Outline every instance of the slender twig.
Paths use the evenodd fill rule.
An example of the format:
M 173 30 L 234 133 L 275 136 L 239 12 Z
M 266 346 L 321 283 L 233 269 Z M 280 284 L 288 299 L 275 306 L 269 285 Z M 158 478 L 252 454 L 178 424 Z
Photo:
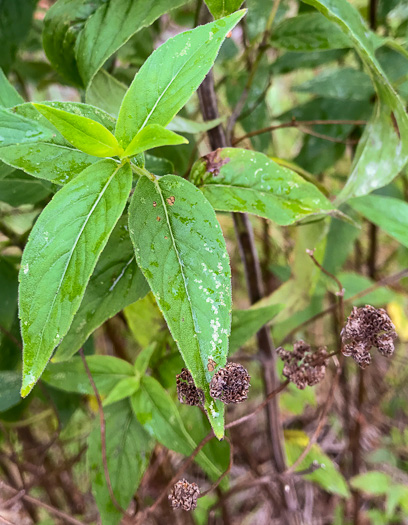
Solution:
M 226 429 L 230 429 L 247 421 L 258 413 L 274 398 L 289 385 L 289 380 L 286 380 L 276 389 L 267 395 L 263 402 L 259 405 L 257 407 L 254 411 L 240 418 L 229 423 L 225 427 Z
M 159 496 L 152 505 L 142 511 L 141 515 L 137 517 L 136 525 L 143 524 L 149 514 L 153 514 L 158 507 L 168 494 L 173 485 L 178 481 L 184 472 L 192 462 L 205 445 L 215 437 L 215 434 L 211 431 L 208 435 L 204 437 L 194 450 L 182 463 L 179 468 Z M 225 425 L 225 429 L 229 429 L 234 427 L 247 421 L 253 417 L 263 409 L 265 405 L 273 399 L 288 385 L 289 381 L 286 381 L 280 385 L 279 388 L 269 394 L 263 402 L 254 410 L 249 414 L 229 423 Z M 231 452 L 232 447 L 230 449 Z M 223 480 L 224 475 L 222 477 Z
M 317 441 L 324 426 L 327 418 L 327 415 L 332 404 L 334 397 L 334 393 L 337 386 L 340 374 L 341 368 L 338 366 L 336 374 L 333 380 L 324 406 L 320 415 L 318 424 L 307 445 L 300 455 L 290 467 L 286 470 L 285 474 L 292 474 L 295 470 L 303 461 L 306 458 L 312 447 Z
M 229 443 L 230 449 L 229 463 L 226 470 L 219 477 L 211 486 L 210 488 L 200 494 L 199 498 L 203 497 L 207 495 L 217 488 L 221 482 L 229 473 L 230 472 L 233 465 L 233 456 L 234 456 L 232 443 L 231 442 L 229 438 L 225 436 L 225 440 Z
M 255 130 L 239 137 L 238 137 L 232 141 L 232 145 L 235 146 L 240 142 L 246 139 L 265 133 L 273 131 L 284 128 L 300 128 L 305 126 L 322 125 L 364 125 L 368 122 L 364 120 L 311 120 L 299 121 L 295 119 L 290 120 L 292 121 L 279 124 L 273 125 L 257 130 Z M 312 134 L 311 130 L 304 128 L 303 131 Z M 325 135 L 320 138 L 329 138 Z M 335 140 L 331 136 L 330 139 Z M 313 133 L 317 133 L 313 131 Z
M 0 523 L 3 523 L 7 525 L 16 525 L 14 524 L 2 516 L 0 514 Z
M 114 494 L 110 478 L 107 461 L 106 442 L 106 425 L 102 402 L 101 398 L 91 373 L 82 348 L 78 351 L 82 360 L 97 401 L 100 423 L 101 444 L 102 454 L 102 459 L 105 479 L 112 502 L 117 509 L 125 515 L 129 516 L 126 511 L 118 502 Z
M 26 492 L 21 498 L 28 502 L 32 504 L 43 508 L 52 514 L 64 520 L 68 523 L 75 525 L 84 525 L 82 522 L 72 517 L 56 508 L 49 505 L 40 500 L 29 495 Z M 0 479 L 0 488 L 6 490 L 14 494 L 18 494 L 22 492 L 15 489 Z
M 0 324 L 0 331 L 11 341 L 19 348 L 22 349 L 22 345 L 21 343 L 13 334 Z
M 408 267 L 406 269 L 386 277 L 378 281 L 366 289 L 344 300 L 344 304 L 352 303 L 361 298 L 373 292 L 381 287 L 390 285 L 404 278 L 408 277 Z M 289 341 L 295 333 L 324 316 L 331 312 L 337 308 L 337 304 L 333 303 L 333 304 L 295 327 L 288 333 L 280 343 L 280 345 L 283 345 Z
M 275 0 L 269 15 L 262 38 L 257 50 L 256 57 L 253 63 L 244 89 L 236 105 L 235 106 L 227 123 L 226 130 L 226 136 L 229 143 L 235 125 L 244 107 L 248 97 L 259 66 L 263 56 L 269 46 L 268 42 L 271 33 L 271 29 L 277 13 L 280 4 L 280 0 Z
M 339 318 L 340 326 L 342 327 L 344 320 L 345 316 L 344 301 L 344 296 L 345 290 L 342 284 L 338 278 L 323 267 L 317 260 L 314 255 L 314 250 L 309 250 L 309 249 L 305 251 L 310 257 L 314 264 L 326 275 L 330 278 L 336 283 L 338 287 L 338 291 L 335 295 L 338 297 L 339 309 Z

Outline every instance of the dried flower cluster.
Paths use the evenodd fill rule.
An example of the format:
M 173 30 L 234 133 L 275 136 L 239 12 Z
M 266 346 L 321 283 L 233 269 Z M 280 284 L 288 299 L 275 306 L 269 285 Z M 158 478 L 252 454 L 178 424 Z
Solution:
M 218 399 L 227 404 L 232 403 L 238 403 L 246 401 L 250 384 L 250 377 L 247 370 L 242 365 L 235 363 L 228 363 L 225 368 L 220 368 L 213 376 L 210 383 L 210 394 L 214 399 Z
M 324 377 L 327 364 L 327 351 L 326 347 L 322 347 L 312 353 L 310 345 L 301 340 L 294 343 L 293 351 L 287 351 L 280 347 L 277 349 L 277 353 L 284 362 L 283 375 L 296 385 L 299 389 L 303 389 L 307 386 L 313 386 L 320 382 Z
M 204 402 L 204 395 L 202 390 L 197 389 L 195 385 L 191 374 L 188 369 L 182 368 L 181 373 L 176 376 L 177 390 L 178 399 L 180 403 L 187 404 L 193 406 L 203 406 Z
M 383 356 L 390 357 L 394 351 L 394 341 L 397 336 L 393 323 L 385 310 L 381 308 L 377 309 L 369 305 L 360 308 L 354 307 L 341 333 L 343 345 L 342 351 L 345 356 L 351 356 L 361 368 L 365 368 L 371 363 L 371 358 L 370 349 L 375 346 Z
M 180 508 L 186 511 L 194 510 L 197 506 L 197 500 L 200 493 L 199 486 L 195 483 L 190 483 L 183 479 L 177 482 L 173 487 L 168 497 L 174 510 Z

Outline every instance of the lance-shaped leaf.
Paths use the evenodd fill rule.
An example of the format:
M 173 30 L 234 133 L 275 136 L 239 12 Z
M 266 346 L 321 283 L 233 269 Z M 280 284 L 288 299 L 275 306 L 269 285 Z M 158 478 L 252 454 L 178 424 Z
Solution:
M 51 140 L 53 136 L 53 131 L 40 123 L 30 120 L 11 111 L 6 109 L 0 108 L 0 147 L 18 143 L 30 143 Z
M 113 134 L 100 123 L 83 116 L 77 115 L 49 106 L 41 104 L 33 104 L 37 110 L 49 120 L 54 125 L 67 141 L 83 152 L 99 157 L 115 156 L 120 155 L 123 151 Z
M 149 124 L 138 132 L 127 147 L 123 155 L 130 157 L 147 150 L 162 146 L 184 144 L 188 143 L 188 140 L 181 136 L 157 124 Z
M 206 5 L 213 16 L 216 19 L 227 16 L 228 15 L 239 9 L 243 2 L 243 0 L 205 0 Z
M 209 154 L 196 162 L 191 173 L 191 181 L 199 187 L 216 210 L 240 212 L 247 212 L 270 219 L 281 225 L 291 224 L 311 214 L 328 213 L 334 209 L 329 200 L 312 184 L 306 181 L 299 175 L 293 171 L 277 164 L 264 154 L 237 148 L 223 148 Z
M 62 363 L 50 363 L 42 375 L 42 380 L 54 387 L 64 391 L 82 394 L 95 394 L 88 376 L 81 357 L 76 356 L 71 359 Z M 100 355 L 92 355 L 86 357 L 86 361 L 100 395 L 105 396 L 115 388 L 115 386 L 123 380 L 135 377 L 134 369 L 131 364 L 124 360 L 112 356 Z
M 0 106 L 7 108 L 10 108 L 16 105 L 23 103 L 24 101 L 20 95 L 10 83 L 4 73 L 0 67 Z
M 86 86 L 108 58 L 137 32 L 144 27 L 148 26 L 163 14 L 186 3 L 187 0 L 157 0 L 153 3 L 149 0 L 99 0 L 95 1 L 83 0 L 58 0 L 47 12 L 44 22 L 43 45 L 48 58 L 59 73 L 70 82 L 79 86 Z
M 133 247 L 128 234 L 127 217 L 123 217 L 118 222 L 97 264 L 94 272 L 88 284 L 84 297 L 68 332 L 59 346 L 53 358 L 53 362 L 59 362 L 68 359 L 78 351 L 92 333 L 109 318 L 115 315 L 127 306 L 137 301 L 148 293 L 149 287 L 136 263 Z
M 402 200 L 396 198 L 379 195 L 369 195 L 362 197 L 349 200 L 350 206 L 359 212 L 372 223 L 378 226 L 403 245 L 408 247 L 408 203 Z
M 108 471 L 113 492 L 117 501 L 122 507 L 127 508 L 138 487 L 149 461 L 154 442 L 137 420 L 132 411 L 128 400 L 124 400 L 104 409 L 106 424 L 106 451 Z M 104 472 L 102 457 L 101 433 L 99 424 L 97 424 L 88 439 L 87 459 L 92 483 L 92 492 L 96 501 L 103 525 L 116 525 L 121 521 L 122 513 L 115 506 L 111 499 Z
M 139 390 L 131 397 L 131 405 L 138 420 L 147 432 L 167 448 L 188 456 L 193 452 L 197 445 L 195 441 L 186 429 L 181 416 L 174 402 L 157 380 L 152 377 L 146 376 L 141 379 Z M 213 478 L 217 479 L 222 473 L 205 454 L 202 450 L 196 457 L 197 463 Z
M 351 44 L 350 40 L 334 23 L 327 19 L 319 13 L 306 13 L 290 18 L 286 19 L 276 26 L 273 32 L 272 37 L 273 46 L 291 51 L 312 51 L 334 49 L 350 48 Z
M 95 74 L 102 66 L 106 60 L 134 34 L 142 28 L 150 25 L 163 14 L 186 3 L 187 0 L 149 0 L 110 0 L 106 2 L 99 2 L 100 6 L 89 19 L 80 35 L 77 43 L 76 54 L 79 72 L 86 86 Z
M 356 8 L 346 0 L 302 0 L 306 3 L 313 6 L 324 14 L 330 20 L 336 23 L 349 38 L 371 76 L 379 98 L 379 103 L 376 107 L 372 118 L 365 130 L 356 152 L 351 174 L 345 186 L 339 196 L 338 201 L 342 202 L 349 198 L 364 195 L 391 182 L 408 160 L 408 118 L 401 100 L 393 88 L 386 76 L 374 53 L 373 39 L 368 29 Z
M 139 131 L 149 124 L 159 124 L 165 127 L 185 104 L 201 83 L 213 64 L 218 53 L 219 49 L 227 34 L 237 24 L 244 14 L 243 9 L 225 18 L 180 34 L 168 40 L 154 52 L 145 62 L 135 77 L 123 100 L 120 110 L 116 130 L 116 135 L 121 145 L 125 148 Z
M 220 439 L 223 435 L 223 404 L 213 400 L 209 394 L 209 383 L 214 372 L 209 372 L 208 363 L 211 358 L 217 365 L 215 370 L 225 365 L 228 348 L 228 337 L 230 329 L 231 290 L 229 261 L 224 239 L 213 209 L 198 189 L 180 177 L 168 175 L 153 181 L 144 176 L 136 187 L 129 211 L 129 226 L 138 264 L 148 281 L 186 364 L 191 372 L 197 388 L 205 393 L 205 409 L 215 433 Z
M 31 390 L 43 371 L 55 348 L 66 334 L 81 303 L 86 287 L 100 254 L 107 243 L 110 234 L 123 211 L 131 186 L 131 168 L 127 165 L 121 166 L 112 160 L 102 160 L 88 168 L 59 191 L 43 211 L 34 226 L 23 254 L 20 272 L 19 311 L 23 341 L 23 378 L 22 395 L 26 396 Z
M 61 185 L 66 184 L 87 167 L 100 159 L 96 158 L 74 148 L 52 143 L 39 142 L 32 144 L 19 144 L 7 146 L 0 149 L 0 159 L 11 166 L 18 168 L 35 177 L 51 181 Z

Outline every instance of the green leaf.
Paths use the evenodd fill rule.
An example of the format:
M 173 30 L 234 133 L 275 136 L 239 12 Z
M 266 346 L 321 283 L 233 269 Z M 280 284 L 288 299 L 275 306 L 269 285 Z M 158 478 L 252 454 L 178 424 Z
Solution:
M 41 142 L 33 144 L 20 144 L 7 146 L 0 149 L 0 159 L 11 166 L 18 168 L 35 177 L 51 181 L 60 185 L 65 184 L 71 180 L 80 173 L 87 167 L 99 160 L 97 157 L 91 156 L 70 146 Z
M 335 61 L 344 57 L 348 50 L 328 50 L 326 51 L 298 52 L 287 52 L 280 56 L 271 64 L 270 69 L 271 74 L 278 75 L 287 73 L 301 69 L 308 68 L 313 68 Z
M 374 89 L 370 77 L 362 71 L 350 68 L 340 68 L 337 69 L 325 71 L 311 79 L 293 88 L 295 91 L 312 93 L 319 96 L 331 98 L 350 100 L 366 100 L 374 95 Z
M 23 354 L 23 380 L 22 395 L 26 397 L 42 373 L 55 348 L 66 334 L 79 307 L 92 272 L 115 224 L 122 213 L 131 188 L 132 175 L 129 165 L 121 166 L 112 160 L 102 160 L 86 169 L 57 193 L 41 214 L 34 226 L 23 254 L 20 273 L 19 310 L 24 347 Z
M 138 487 L 146 468 L 147 468 L 154 443 L 138 422 L 132 411 L 128 399 L 105 409 L 106 433 L 106 451 L 108 471 L 114 495 L 117 501 L 123 508 L 127 508 Z M 87 460 L 92 482 L 92 492 L 95 498 L 103 525 L 117 525 L 121 519 L 122 514 L 112 502 L 106 482 L 102 460 L 101 435 L 98 423 L 89 437 L 88 442 Z
M 42 380 L 48 384 L 61 390 L 82 394 L 95 395 L 87 374 L 81 357 L 77 356 L 62 363 L 50 363 L 42 375 Z M 101 396 L 106 395 L 113 390 L 118 383 L 124 379 L 134 376 L 133 366 L 123 360 L 112 356 L 92 355 L 85 358 L 96 386 Z
M 11 371 L 0 371 L 0 412 L 5 411 L 19 403 L 21 399 L 20 394 L 21 380 L 21 376 L 17 372 Z
M 107 406 L 131 396 L 139 389 L 140 385 L 140 379 L 136 377 L 127 377 L 119 381 L 109 393 L 103 402 L 103 406 Z
M 224 239 L 213 209 L 200 191 L 187 181 L 179 177 L 168 175 L 153 181 L 144 176 L 136 187 L 129 211 L 129 228 L 139 266 L 147 279 L 186 364 L 191 372 L 197 388 L 202 389 L 205 395 L 205 409 L 217 437 L 223 437 L 223 406 L 221 402 L 212 400 L 209 394 L 209 385 L 212 375 L 207 369 L 209 358 L 217 362 L 217 368 L 225 366 L 230 328 L 231 290 L 229 261 Z
M 51 140 L 53 136 L 52 130 L 37 122 L 28 119 L 8 110 L 0 108 L 0 147 L 18 143 L 28 143 Z
M 177 116 L 171 121 L 166 128 L 176 132 L 183 133 L 195 134 L 202 133 L 217 126 L 223 122 L 224 118 L 218 118 L 203 122 L 198 122 L 194 120 L 187 119 L 179 116 Z
M 350 200 L 349 205 L 354 209 L 360 213 L 367 219 L 374 224 L 378 226 L 404 246 L 408 247 L 408 203 L 402 200 L 396 198 L 379 195 L 370 195 Z
M 148 293 L 147 296 L 128 306 L 124 309 L 124 314 L 128 325 L 134 340 L 142 347 L 146 346 L 155 338 L 157 333 L 163 328 L 163 318 L 152 293 Z
M 197 444 L 185 428 L 183 421 L 173 401 L 157 380 L 152 377 L 146 376 L 141 379 L 140 388 L 131 398 L 131 405 L 138 420 L 147 432 L 167 448 L 187 456 L 191 454 L 195 448 Z M 216 477 L 220 476 L 222 472 L 209 460 L 203 452 L 200 452 L 197 457 L 196 462 L 202 466 L 204 470 L 209 472 Z
M 344 296 L 346 300 L 354 295 L 355 295 L 366 290 L 375 284 L 376 282 L 363 275 L 351 272 L 340 272 L 337 276 L 346 291 Z M 369 304 L 375 307 L 381 307 L 393 301 L 398 301 L 399 299 L 403 299 L 403 296 L 391 289 L 384 286 L 383 287 L 379 287 L 372 292 L 365 295 L 360 298 L 353 301 L 353 306 L 357 306 Z
M 78 351 L 92 333 L 108 319 L 114 316 L 124 308 L 145 296 L 149 289 L 148 285 L 136 263 L 132 244 L 128 235 L 127 217 L 122 217 L 118 222 L 97 264 L 86 289 L 84 297 L 68 332 L 57 349 L 52 362 L 59 362 L 68 359 Z
M 108 113 L 114 116 L 118 115 L 122 101 L 127 89 L 127 87 L 110 74 L 104 69 L 100 69 L 93 78 L 86 92 L 86 102 L 104 110 Z
M 338 27 L 319 13 L 305 13 L 295 17 L 286 19 L 275 28 L 272 34 L 272 40 L 273 46 L 291 51 L 310 51 L 349 48 L 351 46 L 351 42 Z
M 309 468 L 315 460 L 322 466 L 311 474 L 304 475 L 305 479 L 310 480 L 318 484 L 326 491 L 347 498 L 350 496 L 346 481 L 334 463 L 321 449 L 319 445 L 315 444 L 296 470 L 303 470 Z M 293 464 L 303 451 L 309 442 L 309 438 L 304 432 L 295 430 L 285 431 L 285 447 L 289 465 Z
M 130 157 L 143 152 L 160 146 L 184 144 L 188 143 L 188 140 L 181 136 L 157 124 L 149 124 L 138 132 L 127 147 L 123 155 L 124 156 Z
M 22 98 L 8 80 L 4 73 L 0 67 L 0 106 L 7 108 L 10 108 L 14 106 L 24 102 Z
M 136 374 L 140 376 L 144 376 L 149 364 L 151 358 L 156 348 L 156 346 L 154 343 L 141 350 L 137 357 L 135 361 L 134 368 Z
M 188 0 L 157 0 L 153 3 L 149 0 L 110 0 L 106 2 L 99 2 L 100 6 L 88 20 L 78 39 L 76 50 L 78 69 L 85 85 L 88 85 L 91 79 L 109 57 L 123 45 L 128 39 L 142 28 L 150 25 L 163 14 L 186 3 Z
M 283 305 L 272 304 L 267 306 L 255 305 L 245 310 L 233 310 L 232 315 L 231 335 L 229 343 L 230 347 L 230 355 L 241 347 L 267 323 L 273 319 L 282 309 Z
M 0 67 L 7 71 L 13 63 L 17 52 L 27 36 L 31 26 L 33 14 L 36 6 L 36 0 L 20 0 L 16 2 L 6 0 L 1 2 L 0 33 L 0 39 L 2 43 L 2 49 L 0 57 Z
M 99 123 L 91 119 L 41 104 L 33 104 L 37 110 L 49 120 L 72 145 L 88 154 L 100 157 L 115 156 L 120 155 L 124 152 L 111 132 Z
M 390 476 L 382 472 L 376 471 L 371 471 L 353 477 L 350 481 L 350 485 L 355 489 L 360 490 L 368 494 L 377 496 L 386 494 L 388 491 L 392 482 Z
M 44 19 L 43 38 L 43 46 L 47 57 L 57 72 L 64 78 L 74 85 L 81 86 L 83 85 L 76 62 L 75 53 L 76 40 L 88 17 L 95 11 L 97 4 L 86 0 L 59 0 L 48 9 Z
M 374 45 L 369 31 L 356 8 L 345 0 L 302 0 L 308 4 L 314 6 L 330 20 L 337 23 L 344 33 L 352 42 L 354 47 L 367 69 L 374 83 L 379 99 L 371 120 L 366 127 L 357 149 L 351 173 L 347 182 L 337 200 L 342 202 L 350 198 L 364 195 L 391 182 L 408 161 L 408 118 L 403 103 L 388 80 L 382 68 L 374 54 Z
M 226 16 L 232 13 L 240 8 L 244 0 L 204 0 L 209 10 L 215 19 L 218 19 Z
M 42 200 L 50 194 L 51 190 L 50 186 L 37 179 L 34 179 L 30 176 L 20 171 L 15 170 L 14 172 L 0 180 L 0 201 L 5 202 L 12 206 L 16 207 L 25 204 L 35 204 Z
M 125 148 L 139 131 L 149 124 L 159 124 L 165 127 L 186 103 L 193 93 L 197 89 L 212 66 L 218 53 L 219 49 L 227 34 L 239 22 L 245 11 L 239 11 L 226 18 L 194 29 L 180 34 L 168 40 L 154 52 L 145 62 L 135 77 L 123 100 L 120 110 L 116 130 L 116 135 L 121 145 Z
M 193 167 L 190 177 L 193 183 L 200 187 L 204 195 L 216 210 L 240 212 L 247 212 L 270 219 L 281 225 L 291 224 L 309 215 L 329 212 L 334 209 L 330 202 L 316 187 L 294 172 L 277 164 L 264 154 L 237 148 L 224 148 L 213 153 L 209 160 L 208 156 L 198 160 Z

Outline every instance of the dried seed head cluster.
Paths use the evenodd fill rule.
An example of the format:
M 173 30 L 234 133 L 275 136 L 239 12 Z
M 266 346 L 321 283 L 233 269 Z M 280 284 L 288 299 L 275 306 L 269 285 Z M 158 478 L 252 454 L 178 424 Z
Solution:
M 195 385 L 192 377 L 190 371 L 183 367 L 181 373 L 176 376 L 177 390 L 178 399 L 180 403 L 187 404 L 193 406 L 204 406 L 204 395 L 202 390 L 197 389 Z
M 197 506 L 197 500 L 200 493 L 199 486 L 195 483 L 190 483 L 183 479 L 177 482 L 173 487 L 168 497 L 174 510 L 180 508 L 186 511 L 194 510 Z
M 283 375 L 296 385 L 299 389 L 303 389 L 307 386 L 313 386 L 320 382 L 324 377 L 327 364 L 327 351 L 326 347 L 322 347 L 312 353 L 310 345 L 301 340 L 294 343 L 293 351 L 287 351 L 280 347 L 277 349 L 277 353 L 284 362 Z
M 215 399 L 220 399 L 224 404 L 235 403 L 246 401 L 250 384 L 250 377 L 247 370 L 242 365 L 235 363 L 228 363 L 225 368 L 220 368 L 213 376 L 210 383 L 210 395 Z
M 341 333 L 343 345 L 342 351 L 345 356 L 351 356 L 361 368 L 365 368 L 370 364 L 371 360 L 370 349 L 375 346 L 383 356 L 390 357 L 394 351 L 394 341 L 397 336 L 393 323 L 385 310 L 381 308 L 377 309 L 369 305 L 360 308 L 354 307 Z

